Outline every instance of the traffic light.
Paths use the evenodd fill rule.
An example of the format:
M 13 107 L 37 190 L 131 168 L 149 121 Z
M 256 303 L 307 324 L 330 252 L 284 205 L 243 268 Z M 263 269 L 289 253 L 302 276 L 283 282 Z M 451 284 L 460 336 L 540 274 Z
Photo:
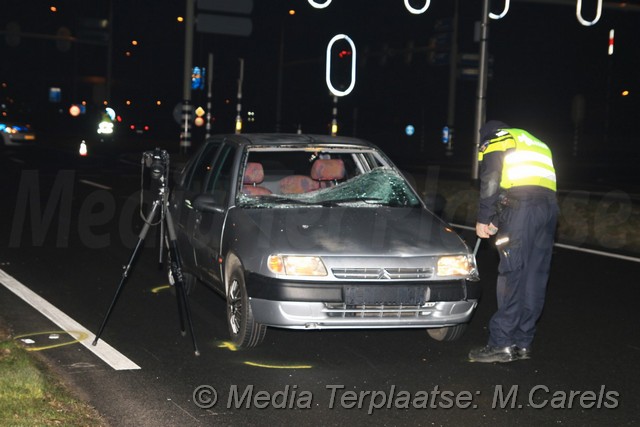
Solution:
M 344 96 L 350 93 L 355 85 L 356 48 L 354 43 L 347 35 L 340 34 L 333 37 L 327 46 L 326 59 L 326 82 L 330 92 L 335 96 Z

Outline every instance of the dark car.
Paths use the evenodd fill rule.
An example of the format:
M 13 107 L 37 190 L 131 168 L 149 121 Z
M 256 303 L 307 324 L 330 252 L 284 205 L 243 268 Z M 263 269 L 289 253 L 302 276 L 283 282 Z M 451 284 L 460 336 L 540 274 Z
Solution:
M 171 194 L 170 208 L 175 225 L 187 289 L 202 281 L 226 298 L 228 325 L 233 342 L 240 347 L 253 347 L 263 340 L 267 327 L 302 329 L 426 328 L 436 340 L 452 340 L 460 337 L 475 310 L 480 293 L 474 256 L 464 242 L 446 223 L 431 212 L 396 167 L 375 145 L 359 139 L 318 135 L 243 134 L 212 136 L 188 162 Z
M 30 124 L 22 123 L 18 123 L 5 121 L 0 118 L 0 144 L 4 146 L 22 146 L 31 144 L 35 142 L 36 136 Z

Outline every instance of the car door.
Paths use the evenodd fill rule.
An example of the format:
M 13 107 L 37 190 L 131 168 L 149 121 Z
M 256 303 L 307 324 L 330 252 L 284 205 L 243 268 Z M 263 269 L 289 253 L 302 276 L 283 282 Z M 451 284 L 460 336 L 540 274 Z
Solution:
M 224 224 L 228 209 L 231 190 L 236 183 L 232 173 L 238 169 L 233 167 L 236 160 L 236 149 L 234 145 L 227 142 L 220 147 L 208 175 L 203 193 L 213 202 L 215 208 L 208 207 L 200 209 L 195 205 L 195 222 L 193 230 L 193 244 L 198 272 L 199 276 L 214 284 L 222 284 L 222 277 L 220 259 L 221 240 Z
M 195 271 L 196 261 L 193 244 L 193 235 L 197 213 L 194 208 L 194 201 L 204 190 L 207 178 L 218 150 L 223 141 L 220 140 L 211 140 L 196 153 L 186 167 L 175 189 L 171 194 L 172 200 L 173 219 L 178 237 L 178 248 L 181 254 L 184 267 L 191 271 Z

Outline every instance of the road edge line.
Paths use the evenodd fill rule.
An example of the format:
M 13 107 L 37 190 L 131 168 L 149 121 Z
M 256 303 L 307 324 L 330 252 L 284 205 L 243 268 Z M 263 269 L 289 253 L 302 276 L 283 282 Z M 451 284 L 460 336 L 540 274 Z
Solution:
M 136 364 L 107 343 L 101 339 L 95 346 L 92 345 L 95 335 L 73 319 L 0 268 L 0 283 L 13 293 L 31 306 L 83 345 L 115 370 L 131 370 L 142 369 Z
M 599 250 L 584 248 L 572 245 L 565 244 L 556 242 L 554 245 L 555 247 L 587 253 L 602 256 L 633 262 L 637 262 L 640 263 L 640 258 L 614 253 Z M 471 231 L 475 231 L 475 227 L 457 224 L 449 223 L 452 227 L 464 229 Z

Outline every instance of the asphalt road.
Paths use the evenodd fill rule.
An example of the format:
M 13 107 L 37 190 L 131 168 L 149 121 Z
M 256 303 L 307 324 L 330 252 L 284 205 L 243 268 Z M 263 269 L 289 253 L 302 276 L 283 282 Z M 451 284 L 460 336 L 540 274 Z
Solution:
M 157 227 L 151 229 L 101 338 L 141 368 L 132 370 L 115 370 L 6 288 L 8 274 L 90 331 L 97 332 L 128 263 L 142 223 L 138 208 L 140 181 L 139 154 L 81 159 L 72 154 L 47 149 L 0 152 L 0 284 L 0 314 L 19 338 L 34 340 L 30 345 L 114 426 L 289 425 L 413 425 L 434 426 L 633 425 L 639 421 L 640 369 L 638 365 L 640 345 L 636 307 L 640 292 L 637 282 L 638 263 L 558 248 L 555 252 L 546 305 L 539 327 L 532 360 L 503 364 L 476 364 L 466 361 L 469 348 L 486 343 L 488 320 L 495 309 L 496 255 L 490 244 L 482 244 L 478 257 L 484 296 L 466 333 L 458 342 L 442 343 L 430 339 L 424 330 L 296 331 L 269 329 L 264 344 L 252 350 L 236 351 L 228 345 L 223 300 L 205 288 L 196 288 L 189 297 L 200 356 L 195 357 L 190 335 L 181 335 L 175 294 L 158 262 Z M 209 408 L 215 389 L 217 403 Z

